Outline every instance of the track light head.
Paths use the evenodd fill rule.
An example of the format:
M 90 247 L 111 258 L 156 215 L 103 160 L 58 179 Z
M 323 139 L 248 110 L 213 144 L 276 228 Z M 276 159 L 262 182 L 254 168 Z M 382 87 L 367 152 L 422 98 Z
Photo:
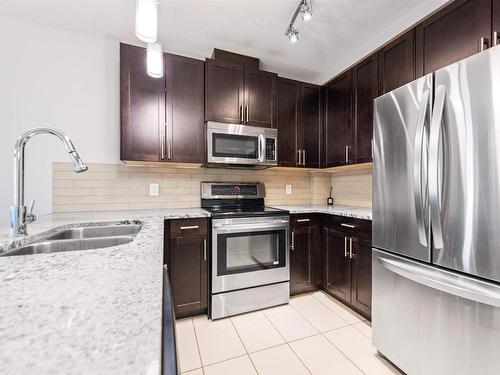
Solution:
M 310 20 L 312 16 L 312 9 L 311 2 L 307 0 L 304 0 L 301 5 L 300 8 L 300 13 L 303 20 L 306 21 Z
M 299 37 L 298 35 L 299 33 L 297 30 L 292 27 L 293 28 L 288 29 L 286 35 L 291 43 L 294 43 L 298 41 Z

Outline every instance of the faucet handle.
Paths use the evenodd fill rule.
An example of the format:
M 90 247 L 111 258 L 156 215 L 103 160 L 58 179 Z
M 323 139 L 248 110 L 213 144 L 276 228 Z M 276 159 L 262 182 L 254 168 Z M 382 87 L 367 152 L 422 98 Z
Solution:
M 33 207 L 34 209 L 35 200 L 31 200 L 26 216 L 26 221 L 28 224 L 34 222 L 36 219 L 36 215 L 33 214 Z

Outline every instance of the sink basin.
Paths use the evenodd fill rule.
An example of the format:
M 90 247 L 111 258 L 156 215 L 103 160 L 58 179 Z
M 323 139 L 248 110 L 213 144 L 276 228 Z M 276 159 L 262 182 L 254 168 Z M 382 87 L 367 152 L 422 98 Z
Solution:
M 121 245 L 132 241 L 140 230 L 142 226 L 139 222 L 127 222 L 108 225 L 83 226 L 66 229 L 46 236 L 35 242 L 18 247 L 8 251 L 0 256 L 9 256 L 39 254 L 82 250 L 97 249 Z
M 118 224 L 116 225 L 95 226 L 85 227 L 77 227 L 68 229 L 46 237 L 44 238 L 48 240 L 73 239 L 80 239 L 100 237 L 119 236 L 135 236 L 141 228 L 141 224 Z

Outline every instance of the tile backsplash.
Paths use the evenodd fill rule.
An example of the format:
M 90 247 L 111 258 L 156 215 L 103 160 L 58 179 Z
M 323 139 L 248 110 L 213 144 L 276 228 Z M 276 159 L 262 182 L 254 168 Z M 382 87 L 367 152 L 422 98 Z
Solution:
M 327 173 L 292 170 L 270 169 L 258 171 L 203 168 L 182 168 L 139 166 L 128 166 L 121 164 L 88 164 L 89 169 L 86 173 L 74 174 L 72 163 L 54 162 L 53 167 L 53 212 L 96 211 L 135 209 L 143 209 L 200 207 L 200 181 L 258 181 L 266 184 L 266 204 L 325 204 L 331 181 L 331 175 Z M 149 196 L 149 183 L 159 183 L 160 191 L 158 196 Z M 292 194 L 285 195 L 285 184 L 292 184 Z
M 350 205 L 364 207 L 372 207 L 372 169 L 368 170 L 361 170 L 337 172 L 331 175 L 331 183 L 333 190 L 334 203 L 342 205 Z

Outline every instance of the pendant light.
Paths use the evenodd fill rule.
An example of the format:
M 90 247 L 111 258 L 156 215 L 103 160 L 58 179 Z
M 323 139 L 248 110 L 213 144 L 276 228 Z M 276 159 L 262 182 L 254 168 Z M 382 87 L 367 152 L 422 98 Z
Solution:
M 158 17 L 158 0 L 136 0 L 136 8 L 135 31 L 135 35 L 141 40 L 147 43 L 154 43 L 157 39 Z
M 163 61 L 163 52 L 161 44 L 157 42 L 152 43 L 147 43 L 147 74 L 154 78 L 159 78 L 163 77 L 164 72 Z

